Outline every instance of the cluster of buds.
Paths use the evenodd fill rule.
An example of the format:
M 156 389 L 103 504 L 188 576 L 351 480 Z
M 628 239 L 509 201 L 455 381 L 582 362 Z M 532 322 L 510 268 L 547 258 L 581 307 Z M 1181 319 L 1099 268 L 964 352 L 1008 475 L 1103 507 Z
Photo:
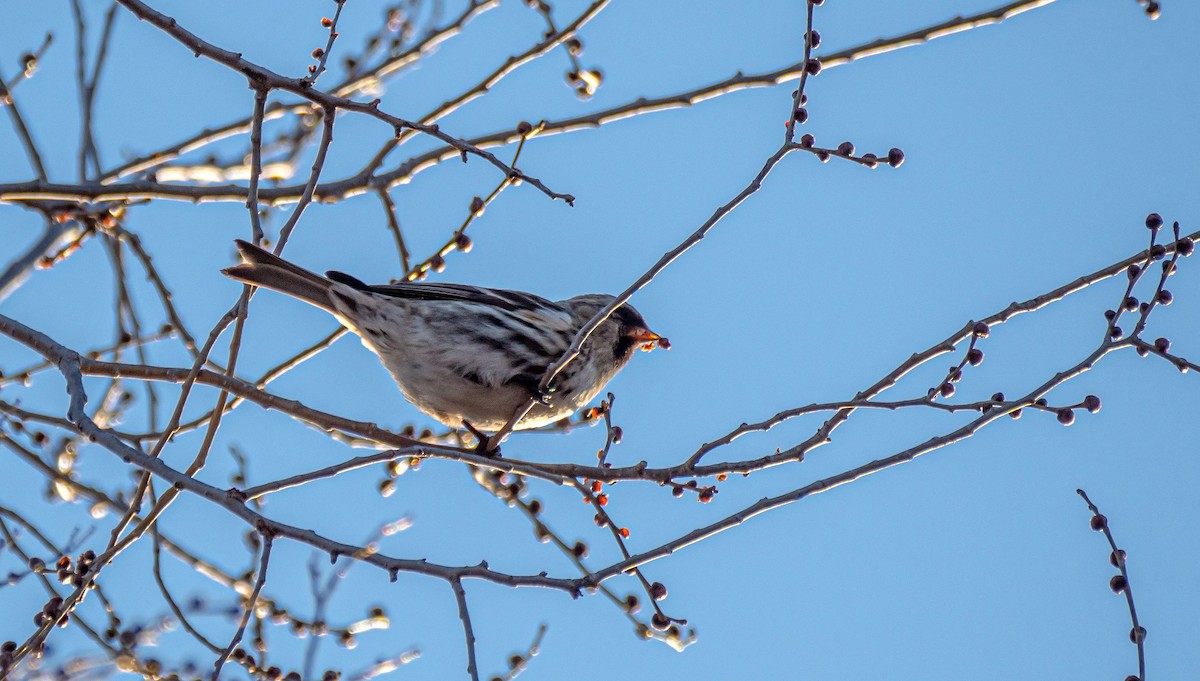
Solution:
M 77 588 L 81 588 L 89 584 L 89 573 L 95 561 L 96 555 L 94 551 L 88 550 L 80 554 L 77 560 L 73 561 L 69 556 L 61 556 L 55 564 L 56 576 L 58 581 L 62 584 Z M 39 573 L 46 572 L 46 565 L 41 559 L 34 557 L 29 560 L 29 566 L 32 571 Z
M 69 615 L 63 611 L 63 598 L 55 596 L 49 599 L 43 606 L 42 610 L 35 614 L 33 621 L 35 626 L 39 628 L 56 622 L 60 628 L 65 628 L 69 622 Z
M 701 487 L 696 480 L 691 480 L 681 485 L 671 483 L 673 497 L 678 498 L 684 497 L 685 491 L 695 491 L 697 494 L 697 500 L 701 503 L 707 503 L 711 502 L 719 491 L 715 485 Z M 722 481 L 726 479 L 725 473 L 717 476 L 718 481 Z
M 419 468 L 420 464 L 420 457 L 401 457 L 388 462 L 385 467 L 386 473 L 386 477 L 379 482 L 378 489 L 379 493 L 385 498 L 391 496 L 395 491 L 395 482 L 397 478 L 405 473 L 410 469 L 415 470 Z
M 577 95 L 582 99 L 587 99 L 594 95 L 597 90 L 603 82 L 603 73 L 598 69 L 592 69 L 573 69 L 567 72 L 565 76 L 566 82 L 575 89 Z
M 1195 246 L 1193 239 L 1180 236 L 1180 225 L 1176 221 L 1172 226 L 1174 241 L 1172 245 L 1175 255 L 1169 259 L 1165 259 L 1169 247 L 1155 242 L 1164 223 L 1163 218 L 1157 213 L 1150 213 L 1145 220 L 1145 226 L 1151 231 L 1149 258 L 1143 263 L 1132 263 L 1125 268 L 1129 283 L 1123 298 L 1115 309 L 1108 309 L 1103 313 L 1108 324 L 1108 338 L 1112 341 L 1120 340 L 1124 335 L 1124 330 L 1117 324 L 1124 313 L 1138 312 L 1143 316 L 1136 326 L 1134 333 L 1139 334 L 1151 309 L 1156 305 L 1166 306 L 1172 304 L 1174 297 L 1170 290 L 1165 288 L 1165 280 L 1177 272 L 1176 259 L 1189 256 L 1194 252 Z M 1162 273 L 1159 283 L 1149 300 L 1140 301 L 1132 294 L 1134 287 L 1147 270 L 1150 262 L 1162 260 Z M 1165 353 L 1170 341 L 1161 338 L 1155 341 L 1155 347 L 1161 354 Z M 1137 348 L 1139 355 L 1146 356 L 1149 351 L 1140 344 Z M 1181 365 L 1181 371 L 1186 371 L 1186 365 Z
M 931 400 L 939 396 L 946 398 L 953 396 L 956 392 L 955 383 L 961 381 L 963 374 L 962 370 L 966 365 L 977 366 L 983 362 L 985 353 L 976 346 L 978 340 L 986 338 L 990 335 L 990 326 L 984 322 L 977 322 L 973 325 L 971 340 L 967 351 L 963 359 L 956 365 L 950 366 L 945 379 L 936 387 L 929 389 L 926 397 Z
M 809 151 L 815 155 L 821 162 L 828 162 L 830 158 L 834 156 L 854 161 L 869 168 L 874 169 L 881 163 L 886 163 L 893 168 L 899 168 L 906 158 L 902 149 L 893 147 L 883 157 L 869 152 L 859 156 L 855 156 L 855 145 L 849 141 L 843 141 L 834 149 L 816 147 L 815 135 L 810 134 L 803 134 L 798 143 L 799 148 Z M 802 123 L 800 113 L 804 109 L 797 109 L 797 122 Z M 804 118 L 807 118 L 806 112 Z

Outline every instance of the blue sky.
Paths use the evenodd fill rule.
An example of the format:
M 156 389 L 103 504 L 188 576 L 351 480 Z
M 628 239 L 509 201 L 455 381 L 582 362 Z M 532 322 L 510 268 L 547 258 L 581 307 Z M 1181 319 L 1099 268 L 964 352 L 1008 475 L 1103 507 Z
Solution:
M 874 170 L 794 153 L 707 238 L 632 300 L 674 348 L 640 356 L 611 384 L 624 437 L 610 460 L 669 465 L 740 424 L 811 402 L 843 400 L 964 325 L 1131 255 L 1146 245 L 1145 215 L 1153 210 L 1195 231 L 1197 74 L 1200 8 L 1169 1 L 1160 20 L 1148 22 L 1134 0 L 1061 1 L 1002 23 L 831 69 L 810 80 L 807 131 L 828 147 L 849 139 L 862 151 L 905 150 L 903 168 Z M 764 515 L 646 567 L 647 576 L 668 585 L 667 611 L 696 627 L 699 641 L 682 653 L 635 638 L 627 620 L 603 599 L 466 582 L 485 679 L 548 623 L 542 651 L 522 677 L 899 679 L 1120 678 L 1137 670 L 1124 600 L 1108 592 L 1108 549 L 1074 489 L 1084 487 L 1107 515 L 1129 561 L 1152 676 L 1183 678 L 1200 666 L 1194 491 L 1200 479 L 1195 453 L 1196 376 L 1124 351 L 1049 394 L 1054 405 L 1100 395 L 1104 408 L 1065 429 L 1046 413 L 993 424 L 968 441 Z M 435 279 L 533 291 L 551 298 L 624 288 L 743 187 L 782 140 L 793 83 L 530 142 L 519 167 L 578 200 L 572 209 L 525 185 L 507 190 L 470 229 L 477 246 Z M 557 119 L 786 65 L 802 55 L 803 17 L 796 2 L 726 3 L 613 3 L 582 31 L 584 65 L 601 67 L 606 80 L 593 100 L 580 102 L 561 81 L 569 62 L 562 49 L 520 69 L 483 97 L 441 121 L 443 130 L 464 137 L 510 128 L 519 120 Z M 382 472 L 375 467 L 270 497 L 264 513 L 341 540 L 360 542 L 382 521 L 410 515 L 414 527 L 382 542 L 385 553 L 452 564 L 487 562 L 498 571 L 575 576 L 571 563 L 533 538 L 528 521 L 476 487 L 461 465 L 427 462 L 385 499 L 374 492 Z M 119 9 L 112 52 L 97 100 L 96 126 L 105 167 L 249 113 L 253 99 L 243 80 Z M 754 503 L 912 446 L 966 423 L 967 416 L 911 410 L 857 414 L 806 461 L 727 480 L 711 505 L 673 499 L 665 489 L 631 483 L 612 486 L 609 510 L 631 529 L 631 549 L 643 551 Z M 393 616 L 390 631 L 365 633 L 353 652 L 326 642 L 317 668 L 357 669 L 413 646 L 423 655 L 394 678 L 465 677 L 462 633 L 450 588 L 435 580 L 356 566 L 331 603 L 330 621 L 348 623 L 379 603 Z M 1126 282 L 1121 276 L 994 329 L 954 400 L 1023 394 L 1094 349 Z M 218 274 L 249 229 L 244 205 L 160 202 L 133 210 L 127 224 L 153 253 L 192 329 L 203 335 L 240 290 Z M 35 78 L 15 92 L 56 181 L 73 181 L 78 137 L 71 16 L 67 2 L 12 8 L 0 31 L 0 65 L 10 79 L 18 56 L 53 29 L 56 40 Z M 300 75 L 322 37 L 329 2 L 159 2 L 151 4 L 206 39 L 284 74 Z M 506 0 L 385 89 L 383 109 L 417 118 L 537 39 L 543 21 L 522 3 Z M 3 313 L 82 351 L 112 339 L 111 276 L 103 246 L 95 240 L 63 263 L 34 277 L 0 304 Z M 429 422 L 404 401 L 374 357 L 349 337 L 271 386 L 274 392 L 338 414 L 392 427 Z M 382 282 L 400 271 L 377 199 L 364 196 L 308 209 L 285 253 L 300 264 Z M 202 480 L 228 486 L 231 444 L 247 454 L 253 483 L 336 463 L 359 453 L 275 412 L 244 405 L 225 420 Z M 472 196 L 492 190 L 497 170 L 474 160 L 440 164 L 392 192 L 413 253 L 428 255 L 460 224 Z M 847 3 L 830 0 L 815 13 L 824 53 L 992 7 L 982 0 Z M 334 327 L 322 312 L 266 292 L 254 298 L 239 366 L 253 377 Z M 233 573 L 251 566 L 240 522 L 185 494 L 163 519 L 163 527 Z M 41 522 L 60 541 L 90 522 L 83 504 L 46 506 L 37 474 L 9 456 L 0 501 Z M 1154 313 L 1146 337 L 1168 336 L 1181 356 L 1200 356 L 1198 275 L 1188 260 L 1170 283 L 1176 302 Z M 596 569 L 614 562 L 617 552 L 574 493 L 537 483 L 532 490 L 566 540 L 587 540 Z M 130 603 L 130 620 L 166 612 L 148 581 L 149 546 L 142 541 L 104 572 L 108 589 Z M 506 443 L 506 456 L 590 464 L 604 432 L 585 428 L 568 435 L 523 434 Z M 389 134 L 381 123 L 343 116 L 323 178 L 356 173 Z M 306 546 L 279 541 L 265 591 L 297 612 L 310 613 Z M 821 424 L 808 416 L 714 453 L 713 460 L 752 458 L 795 445 Z M 44 593 L 27 584 L 0 590 L 0 639 L 24 640 Z M 5 385 L 0 398 L 57 415 L 66 411 L 60 380 L 44 373 L 27 390 Z M 36 214 L 0 205 L 0 253 L 16 254 L 41 234 Z M 335 51 L 357 47 L 380 18 L 380 4 L 350 0 Z M 79 475 L 110 491 L 129 483 L 121 462 L 98 448 L 86 448 Z M 14 133 L 0 132 L 0 183 L 33 178 Z M 905 378 L 886 398 L 920 397 L 952 360 L 941 357 Z M 166 573 L 177 594 L 222 594 L 184 566 L 170 562 Z M 178 630 L 161 639 L 163 659 L 210 659 Z M 270 633 L 274 660 L 299 660 L 304 646 L 280 631 Z M 201 441 L 194 433 L 179 437 L 163 456 L 184 467 Z M 182 367 L 188 359 L 176 343 L 151 347 L 151 363 Z M 0 370 L 29 363 L 31 353 L 3 339 Z M 232 635 L 230 621 L 206 615 L 198 623 L 215 641 Z M 83 638 L 69 630 L 53 635 L 60 651 L 85 650 Z M 157 324 L 154 294 L 137 278 L 136 300 Z M 210 407 L 216 393 L 199 388 L 190 415 Z M 555 2 L 561 24 L 587 3 Z M 100 546 L 112 524 L 109 516 L 86 544 Z M 212 147 L 228 155 L 244 147 L 239 137 Z M 419 137 L 392 162 L 432 145 Z M 612 583 L 619 594 L 638 591 L 629 579 Z M 16 569 L 13 556 L 0 553 L 0 571 Z

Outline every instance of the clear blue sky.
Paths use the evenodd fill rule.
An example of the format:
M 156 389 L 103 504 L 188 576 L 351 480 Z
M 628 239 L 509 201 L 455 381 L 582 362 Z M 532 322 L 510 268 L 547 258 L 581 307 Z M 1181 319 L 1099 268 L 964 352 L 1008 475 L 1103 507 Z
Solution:
M 1196 230 L 1200 8 L 1167 0 L 1161 20 L 1148 22 L 1134 0 L 1063 0 L 1006 22 L 829 70 L 810 81 L 807 131 L 829 146 L 851 139 L 862 152 L 904 148 L 905 166 L 873 170 L 794 153 L 773 172 L 764 187 L 632 301 L 675 348 L 638 357 L 612 385 L 625 438 L 611 460 L 669 465 L 739 424 L 807 403 L 848 399 L 906 359 L 978 319 L 1144 249 L 1143 217 L 1153 210 Z M 1074 490 L 1082 486 L 1103 509 L 1128 557 L 1152 678 L 1190 678 L 1200 666 L 1200 538 L 1193 499 L 1200 480 L 1194 433 L 1200 382 L 1160 361 L 1122 352 L 1050 394 L 1052 404 L 1072 404 L 1095 392 L 1105 407 L 1065 429 L 1046 413 L 994 424 L 966 442 L 765 515 L 645 568 L 670 589 L 667 611 L 695 625 L 700 640 L 683 653 L 635 639 L 629 623 L 605 600 L 467 582 L 482 673 L 488 679 L 547 622 L 543 651 L 522 678 L 1119 679 L 1137 670 L 1124 600 L 1108 591 L 1108 549 Z M 618 292 L 740 190 L 782 139 L 792 83 L 530 142 L 520 168 L 579 199 L 572 209 L 525 186 L 508 190 L 471 229 L 477 246 L 436 279 L 527 290 L 555 299 L 592 291 Z M 584 64 L 604 69 L 605 82 L 594 99 L 581 103 L 561 81 L 569 61 L 561 49 L 519 70 L 484 97 L 442 121 L 443 130 L 464 137 L 511 127 L 518 120 L 556 119 L 793 63 L 802 55 L 802 2 L 710 3 L 617 1 L 583 30 Z M 459 565 L 486 560 L 497 571 L 575 576 L 571 565 L 549 546 L 536 543 L 525 519 L 478 489 L 460 465 L 428 462 L 385 500 L 373 491 L 382 473 L 373 468 L 270 497 L 264 513 L 340 540 L 359 542 L 386 519 L 411 515 L 414 527 L 383 542 L 388 554 Z M 243 80 L 119 9 L 112 53 L 97 99 L 97 131 L 105 167 L 249 113 L 253 99 Z M 969 417 L 909 411 L 857 414 L 806 461 L 727 481 L 712 505 L 674 499 L 662 488 L 625 483 L 612 488 L 610 510 L 631 529 L 633 550 L 650 548 L 770 496 L 894 453 L 961 425 Z M 465 678 L 462 634 L 451 590 L 442 582 L 356 566 L 332 603 L 330 620 L 344 624 L 380 603 L 393 615 L 390 631 L 365 633 L 353 652 L 325 643 L 318 666 L 354 670 L 413 646 L 423 657 L 392 678 Z M 1094 349 L 1125 283 L 1120 277 L 997 328 L 954 399 L 1023 394 Z M 134 210 L 128 223 L 155 256 L 192 328 L 203 335 L 241 289 L 218 274 L 250 227 L 242 204 L 160 203 Z M 37 75 L 15 93 L 56 180 L 74 181 L 78 130 L 69 3 L 11 7 L 0 29 L 0 70 L 11 78 L 19 55 L 52 29 L 56 40 Z M 151 2 L 205 39 L 290 76 L 302 74 L 332 2 Z M 545 25 L 522 2 L 506 0 L 386 89 L 384 110 L 416 118 L 536 40 Z M 112 338 L 111 279 L 105 250 L 94 240 L 67 261 L 34 277 L 0 305 L 0 311 L 82 351 Z M 356 340 L 345 339 L 271 388 L 318 408 L 392 427 L 425 422 Z M 367 196 L 307 210 L 286 253 L 297 262 L 382 282 L 400 270 L 377 200 Z M 325 466 L 358 453 L 274 412 L 243 405 L 225 421 L 203 480 L 228 486 L 230 444 L 248 454 L 252 483 Z M 477 160 L 439 165 L 393 192 L 412 249 L 423 256 L 440 245 L 499 174 Z M 829 1 L 816 12 L 824 53 L 989 8 L 998 0 Z M 240 367 L 254 376 L 334 327 L 319 311 L 267 292 L 254 298 Z M 234 573 L 252 564 L 239 539 L 246 527 L 204 502 L 184 497 L 164 518 L 162 527 Z M 84 505 L 45 506 L 40 476 L 5 453 L 0 502 L 39 520 L 60 541 L 89 523 Z M 1200 357 L 1200 272 L 1187 260 L 1171 285 L 1176 302 L 1154 314 L 1147 337 L 1168 336 L 1181 356 Z M 613 563 L 617 552 L 573 492 L 533 485 L 565 539 L 586 539 L 596 568 Z M 167 611 L 148 580 L 149 547 L 143 541 L 103 574 L 132 621 Z M 515 436 L 505 452 L 522 459 L 591 463 L 604 433 L 589 428 L 572 434 Z M 385 125 L 348 116 L 340 119 L 325 178 L 356 172 L 389 134 Z M 297 612 L 309 612 L 308 547 L 280 541 L 265 590 Z M 1 639 L 25 639 L 44 593 L 26 584 L 0 590 Z M 809 416 L 715 453 L 722 460 L 765 455 L 803 440 L 821 423 Z M 4 263 L 41 233 L 36 214 L 0 205 L 0 251 Z M 47 373 L 28 390 L 5 386 L 0 398 L 59 415 L 66 409 L 60 380 Z M 336 50 L 358 46 L 380 17 L 380 3 L 349 0 Z M 120 462 L 100 449 L 87 449 L 78 473 L 110 491 L 129 483 Z M 17 137 L 0 125 L 0 183 L 32 179 Z M 884 396 L 919 397 L 944 374 L 949 358 L 934 360 Z M 179 595 L 214 593 L 204 578 L 168 560 L 167 577 Z M 172 632 L 156 656 L 211 661 L 183 632 Z M 270 633 L 274 660 L 299 660 L 302 645 L 281 631 Z M 31 353 L 0 340 L 0 370 L 25 366 Z M 179 437 L 165 460 L 184 467 L 201 439 Z M 169 343 L 151 350 L 152 362 L 182 367 L 187 357 Z M 215 641 L 229 640 L 230 622 L 208 615 L 197 622 Z M 587 4 L 560 0 L 553 5 L 562 24 Z M 60 651 L 86 648 L 70 630 L 52 638 Z M 158 308 L 148 287 L 135 295 L 154 320 Z M 215 393 L 200 389 L 189 414 L 211 405 Z M 85 545 L 99 548 L 112 524 L 109 517 Z M 214 148 L 233 153 L 243 137 Z M 0 573 L 17 566 L 6 552 Z

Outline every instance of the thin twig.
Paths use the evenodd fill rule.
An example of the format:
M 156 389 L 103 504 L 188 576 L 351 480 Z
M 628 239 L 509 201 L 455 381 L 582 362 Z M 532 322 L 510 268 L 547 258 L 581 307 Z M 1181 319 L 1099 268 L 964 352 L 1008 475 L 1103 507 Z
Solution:
M 211 677 L 212 681 L 219 681 L 222 667 L 241 639 L 248 624 L 251 615 L 255 609 L 258 598 L 266 579 L 273 539 L 272 533 L 263 530 L 260 534 L 262 538 L 262 546 L 258 573 L 252 593 L 246 600 L 240 624 L 231 641 L 218 658 L 214 664 L 214 670 Z
M 1127 570 L 1126 553 L 1118 547 L 1112 534 L 1106 517 L 1090 499 L 1083 489 L 1076 489 L 1078 493 L 1093 514 L 1091 525 L 1094 530 L 1102 531 L 1111 548 L 1110 561 L 1120 572 L 1119 579 L 1115 577 L 1110 582 L 1110 586 L 1115 592 L 1123 593 L 1126 599 L 1132 623 L 1130 639 L 1137 646 L 1138 664 L 1138 681 L 1145 681 L 1145 658 L 1144 643 L 1146 631 L 1139 623 Z
M 459 578 L 452 578 L 450 583 L 455 596 L 460 618 L 463 626 L 467 652 L 467 671 L 472 681 L 479 681 L 479 677 L 476 656 L 476 638 L 474 633 L 466 600 L 465 591 Z

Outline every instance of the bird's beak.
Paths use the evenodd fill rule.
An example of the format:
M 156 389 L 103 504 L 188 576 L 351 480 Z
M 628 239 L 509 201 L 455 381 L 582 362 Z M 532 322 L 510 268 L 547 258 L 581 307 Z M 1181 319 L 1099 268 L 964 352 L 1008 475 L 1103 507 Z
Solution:
M 631 333 L 632 338 L 640 344 L 640 349 L 647 352 L 659 347 L 667 351 L 671 346 L 670 341 L 666 338 L 647 329 L 638 329 Z

